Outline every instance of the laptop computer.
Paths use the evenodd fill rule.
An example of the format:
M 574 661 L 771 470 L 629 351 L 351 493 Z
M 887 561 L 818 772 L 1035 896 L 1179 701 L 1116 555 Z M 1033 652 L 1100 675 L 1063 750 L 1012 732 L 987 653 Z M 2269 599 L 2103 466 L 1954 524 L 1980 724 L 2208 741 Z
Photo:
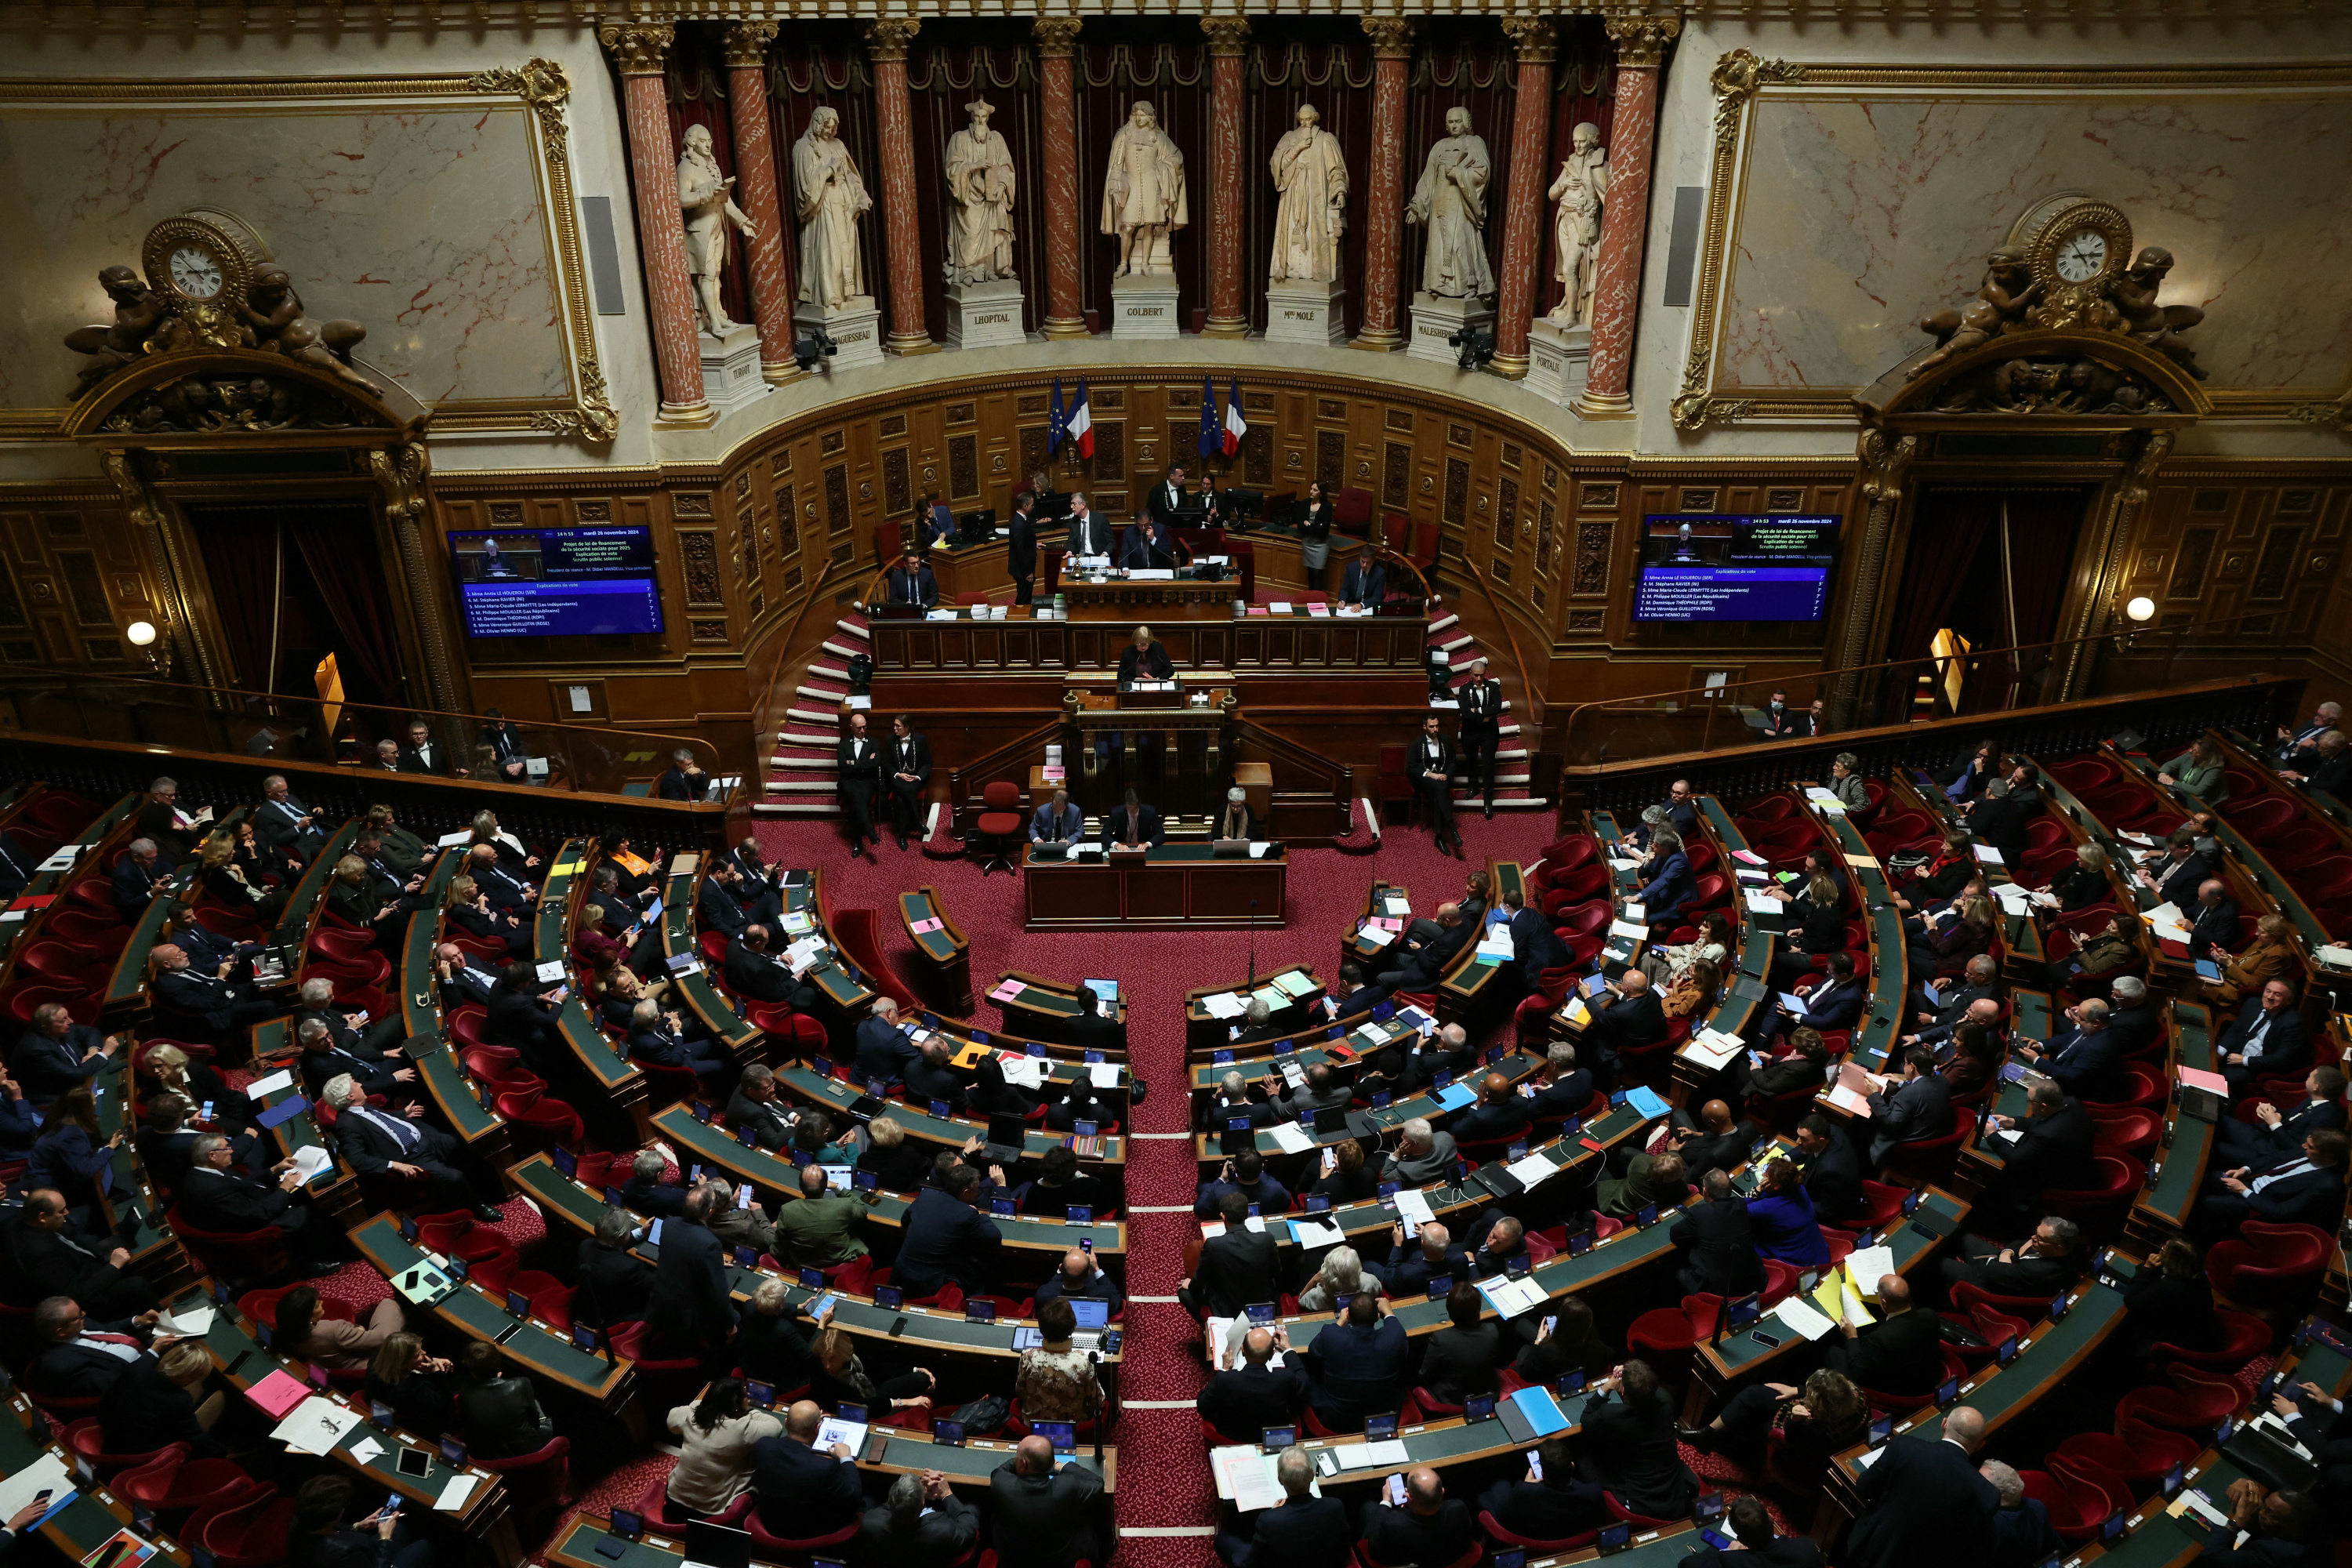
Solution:
M 1220 838 L 1212 842 L 1213 856 L 1219 858 L 1247 858 L 1249 851 L 1249 841 L 1243 839 Z
M 701 1521 L 688 1521 L 685 1530 L 684 1562 L 692 1568 L 750 1568 L 754 1540 L 748 1531 Z
M 1011 1164 L 1023 1158 L 1025 1142 L 1025 1119 L 1018 1113 L 994 1113 L 990 1116 L 988 1131 L 982 1154 L 990 1163 Z
M 1033 842 L 1030 847 L 1030 858 L 1034 860 L 1055 860 L 1067 859 L 1072 847 L 1068 841 Z

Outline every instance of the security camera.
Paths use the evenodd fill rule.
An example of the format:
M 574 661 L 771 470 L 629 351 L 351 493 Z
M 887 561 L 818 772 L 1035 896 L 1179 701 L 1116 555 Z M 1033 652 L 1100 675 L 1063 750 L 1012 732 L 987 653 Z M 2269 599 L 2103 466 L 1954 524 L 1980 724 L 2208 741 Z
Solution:
M 835 340 L 820 330 L 812 329 L 794 339 L 792 349 L 793 357 L 797 367 L 803 373 L 813 370 L 821 357 L 831 357 L 838 353 L 838 346 Z
M 1459 349 L 1458 366 L 1465 371 L 1475 371 L 1484 367 L 1496 354 L 1495 332 L 1491 325 L 1466 325 L 1447 339 L 1448 346 Z

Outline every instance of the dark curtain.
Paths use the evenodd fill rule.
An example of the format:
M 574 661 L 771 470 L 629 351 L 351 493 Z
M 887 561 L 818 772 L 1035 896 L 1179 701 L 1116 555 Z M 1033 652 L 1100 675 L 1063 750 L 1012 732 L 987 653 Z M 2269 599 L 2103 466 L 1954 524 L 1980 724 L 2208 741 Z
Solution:
M 321 604 L 338 633 L 339 652 L 357 668 L 345 671 L 347 691 L 354 700 L 398 702 L 402 692 L 400 665 L 378 560 L 373 522 L 363 508 L 347 507 L 288 518 L 288 531 L 309 568 Z
M 2061 636 L 2057 619 L 2073 568 L 2075 548 L 2088 500 L 2087 490 L 2012 491 L 1999 499 L 2006 501 L 2009 544 L 2010 597 L 2015 618 L 2013 642 L 2022 645 L 2048 643 Z M 2030 706 L 2041 700 L 2041 680 L 2052 662 L 2051 649 L 2033 648 L 2018 657 L 2014 672 L 2016 706 Z M 2012 676 L 2006 669 L 2000 677 L 2005 689 Z
M 1979 550 L 1990 543 L 1998 522 L 2000 497 L 1990 492 L 1929 489 L 1921 496 L 1912 523 L 1895 620 L 1883 656 L 1887 660 L 1924 658 L 1930 653 L 1934 634 L 1948 624 L 1961 590 L 1977 563 Z M 1917 669 L 1899 669 L 1885 676 L 1881 722 L 1900 722 L 1915 692 Z
M 221 624 L 235 669 L 231 683 L 257 692 L 272 690 L 276 672 L 271 667 L 272 633 L 278 592 L 280 537 L 278 514 L 271 511 L 247 512 L 226 509 L 193 508 L 190 511 L 191 531 L 195 534 L 216 616 Z

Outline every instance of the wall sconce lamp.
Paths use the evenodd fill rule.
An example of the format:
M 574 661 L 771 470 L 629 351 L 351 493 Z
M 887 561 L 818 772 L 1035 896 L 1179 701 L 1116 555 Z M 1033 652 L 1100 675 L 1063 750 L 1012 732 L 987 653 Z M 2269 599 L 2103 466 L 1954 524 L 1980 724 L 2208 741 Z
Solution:
M 2145 624 L 2154 616 L 2156 607 L 2153 601 L 2146 595 L 2137 595 L 2131 598 L 2125 606 L 2125 614 L 2133 623 Z
M 169 675 L 171 660 L 170 646 L 161 640 L 157 627 L 150 621 L 141 619 L 130 623 L 125 628 L 126 638 L 147 660 L 156 676 L 163 677 Z

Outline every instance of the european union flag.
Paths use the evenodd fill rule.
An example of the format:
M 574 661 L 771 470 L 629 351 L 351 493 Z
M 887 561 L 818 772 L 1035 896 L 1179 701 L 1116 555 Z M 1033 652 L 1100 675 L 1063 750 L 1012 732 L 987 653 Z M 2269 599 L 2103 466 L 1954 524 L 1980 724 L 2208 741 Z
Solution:
M 1223 424 L 1214 402 L 1212 381 L 1204 376 L 1202 399 L 1197 449 L 1204 457 L 1223 453 Z
M 1053 385 L 1047 437 L 1049 456 L 1054 453 L 1066 435 L 1067 418 L 1059 381 L 1055 377 Z

